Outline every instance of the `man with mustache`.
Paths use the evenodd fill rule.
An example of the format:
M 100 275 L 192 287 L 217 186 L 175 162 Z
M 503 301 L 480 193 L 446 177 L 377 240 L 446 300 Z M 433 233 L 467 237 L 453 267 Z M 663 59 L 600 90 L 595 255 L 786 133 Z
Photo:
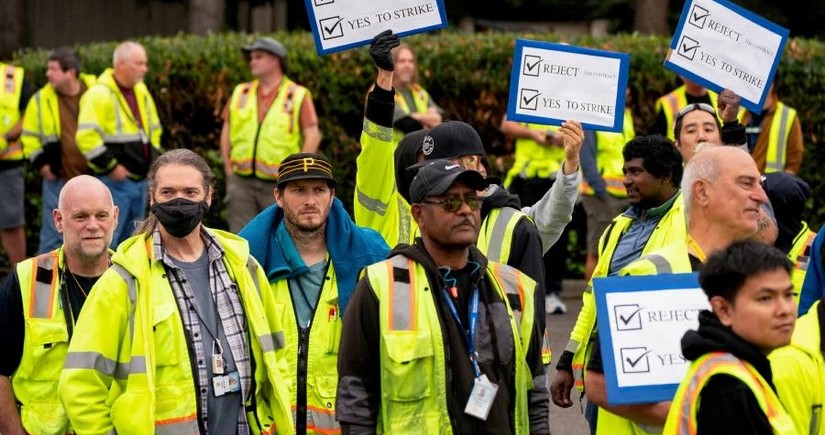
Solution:
M 516 269 L 487 259 L 474 245 L 479 232 L 481 200 L 477 193 L 487 186 L 482 175 L 445 158 L 424 162 L 410 185 L 411 211 L 422 235 L 411 245 L 399 244 L 385 261 L 367 267 L 345 314 L 338 366 L 339 375 L 337 417 L 345 434 L 377 433 L 411 434 L 452 432 L 458 434 L 549 434 L 545 368 L 541 359 L 542 330 L 534 319 L 534 281 Z
M 761 176 L 751 156 L 744 150 L 734 147 L 709 147 L 694 155 L 685 167 L 681 185 L 687 224 L 687 234 L 685 238 L 648 254 L 620 270 L 620 275 L 647 275 L 677 273 L 687 273 L 700 270 L 708 255 L 723 250 L 733 243 L 752 237 L 758 230 L 760 209 L 767 201 L 767 197 L 760 184 Z M 660 433 L 671 402 L 613 406 L 608 404 L 599 341 L 594 337 L 594 346 L 586 372 L 587 386 L 586 393 L 589 400 L 599 407 L 596 434 Z
M 110 191 L 96 178 L 86 175 L 80 175 L 66 182 L 59 195 L 57 208 L 51 212 L 56 230 L 63 235 L 63 245 L 54 250 L 21 262 L 0 286 L 0 345 L 4 350 L 0 359 L 0 432 L 6 435 L 30 433 L 41 434 L 62 434 L 72 432 L 72 427 L 57 397 L 57 386 L 77 318 L 92 287 L 110 264 L 108 249 L 117 223 L 118 208 L 114 205 Z
M 281 311 L 276 314 L 286 326 L 284 332 L 285 355 L 288 362 L 288 383 L 297 434 L 337 434 L 340 428 L 335 420 L 335 395 L 338 378 L 336 367 L 344 311 L 355 287 L 361 268 L 388 258 L 389 248 L 379 234 L 373 230 L 356 226 L 335 194 L 336 182 L 332 175 L 332 164 L 323 154 L 299 153 L 288 156 L 279 164 L 275 195 L 276 205 L 271 206 L 249 222 L 239 235 L 249 241 L 251 254 L 260 261 L 268 277 L 270 289 Z

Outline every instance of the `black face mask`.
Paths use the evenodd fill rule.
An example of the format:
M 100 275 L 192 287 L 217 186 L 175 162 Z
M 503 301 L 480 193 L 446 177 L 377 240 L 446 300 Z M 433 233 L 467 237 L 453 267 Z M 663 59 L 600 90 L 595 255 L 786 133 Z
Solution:
M 163 203 L 156 203 L 151 206 L 151 210 L 168 233 L 175 237 L 181 238 L 189 235 L 202 220 L 209 207 L 206 201 L 195 202 L 184 198 L 177 198 Z

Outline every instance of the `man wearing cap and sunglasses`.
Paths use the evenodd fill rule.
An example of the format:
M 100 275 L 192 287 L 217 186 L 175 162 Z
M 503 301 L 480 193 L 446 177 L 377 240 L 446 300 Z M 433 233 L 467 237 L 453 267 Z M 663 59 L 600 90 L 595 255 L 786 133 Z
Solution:
M 320 143 L 320 134 L 317 117 L 310 91 L 287 78 L 285 63 L 287 52 L 282 43 L 270 38 L 262 37 L 241 49 L 247 58 L 254 80 L 236 86 L 223 112 L 223 125 L 220 141 L 220 150 L 227 181 L 227 205 L 229 230 L 236 233 L 253 217 L 275 202 L 272 193 L 275 188 L 279 162 L 288 155 L 300 152 L 316 152 Z
M 330 161 L 324 155 L 309 153 L 291 154 L 279 164 L 275 195 L 276 205 L 271 206 L 250 221 L 238 235 L 249 241 L 251 254 L 261 263 L 266 273 L 279 312 L 273 313 L 284 325 L 284 342 L 288 366 L 287 379 L 296 434 L 331 434 L 340 431 L 335 416 L 335 396 L 338 379 L 336 366 L 344 311 L 355 287 L 360 269 L 387 258 L 390 249 L 379 234 L 373 230 L 356 226 L 335 194 L 335 184 Z
M 383 432 L 399 434 L 438 433 L 482 433 L 549 434 L 548 397 L 545 368 L 541 360 L 542 328 L 535 322 L 533 296 L 537 283 L 516 269 L 487 259 L 475 246 L 481 224 L 480 211 L 483 200 L 478 195 L 488 184 L 481 174 L 446 159 L 436 159 L 423 164 L 410 185 L 411 211 L 421 234 L 412 245 L 400 244 L 392 251 L 388 260 L 369 266 L 357 287 L 347 310 L 338 364 L 339 380 L 337 417 L 344 433 L 353 434 Z

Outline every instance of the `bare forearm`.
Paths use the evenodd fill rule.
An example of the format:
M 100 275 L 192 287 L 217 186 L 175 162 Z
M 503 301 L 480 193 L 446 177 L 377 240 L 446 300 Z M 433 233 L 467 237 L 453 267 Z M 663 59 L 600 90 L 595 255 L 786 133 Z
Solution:
M 316 153 L 319 147 L 321 137 L 320 132 L 318 125 L 314 125 L 303 130 L 304 137 L 304 141 L 302 149 L 302 152 Z
M 419 122 L 426 128 L 430 128 L 434 127 L 442 122 L 442 117 L 436 110 L 432 109 L 430 111 L 424 112 L 414 113 L 410 115 L 411 117 Z
M 393 71 L 389 71 L 381 69 L 379 69 L 376 84 L 381 88 L 388 91 L 392 89 Z
M 22 423 L 17 408 L 11 381 L 8 377 L 0 376 L 0 432 L 4 435 L 25 435 L 26 433 L 22 426 Z

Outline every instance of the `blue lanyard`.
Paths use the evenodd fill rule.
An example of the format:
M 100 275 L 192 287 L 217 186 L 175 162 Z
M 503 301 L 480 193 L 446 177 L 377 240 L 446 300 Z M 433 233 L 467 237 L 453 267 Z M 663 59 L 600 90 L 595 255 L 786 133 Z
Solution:
M 458 324 L 465 336 L 469 357 L 472 363 L 476 378 L 481 378 L 481 372 L 477 361 L 475 347 L 475 336 L 477 325 L 478 316 L 479 294 L 478 288 L 474 287 L 471 297 L 469 317 L 469 329 L 464 327 L 463 323 L 453 300 L 448 294 L 447 290 L 443 289 L 442 294 L 449 309 L 452 315 Z

